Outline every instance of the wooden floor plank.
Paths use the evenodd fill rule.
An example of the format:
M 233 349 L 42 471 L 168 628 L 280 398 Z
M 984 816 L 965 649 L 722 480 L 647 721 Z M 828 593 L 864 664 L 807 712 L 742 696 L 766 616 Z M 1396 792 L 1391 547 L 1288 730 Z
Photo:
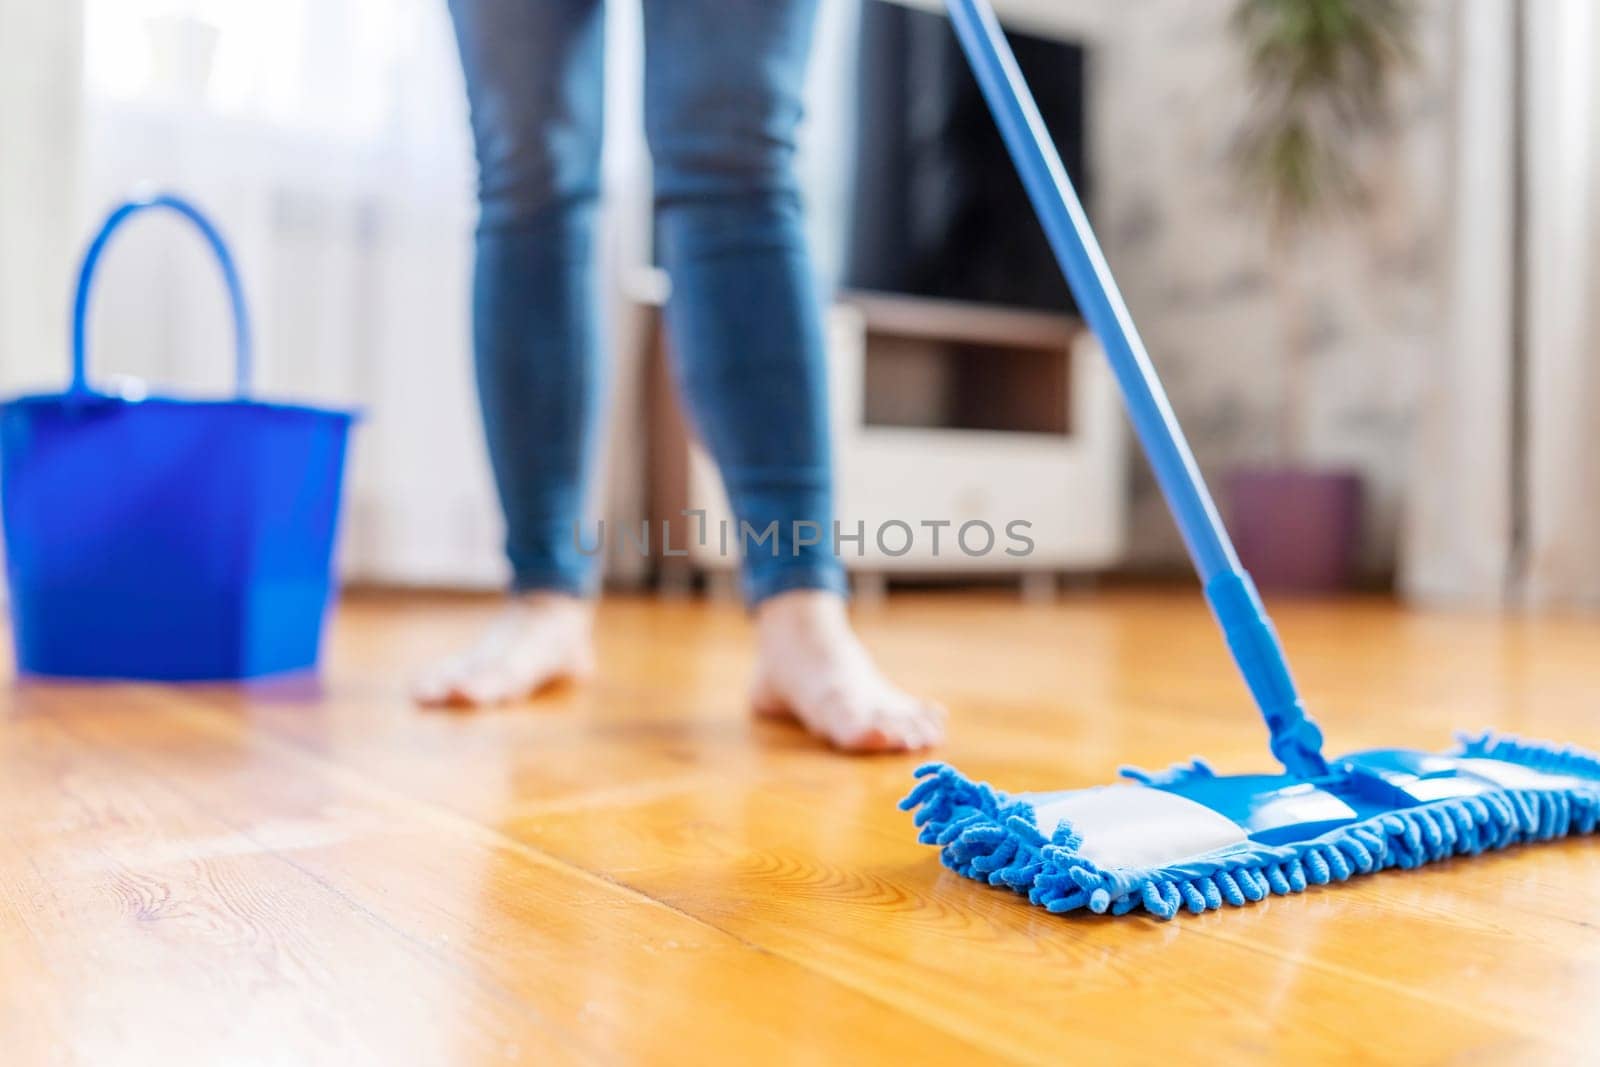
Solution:
M 32 1035 L 49 1019 L 52 1050 L 38 1063 L 293 1063 L 498 1062 L 537 1042 L 554 1063 L 577 1062 L 568 1019 L 554 1020 L 532 1004 L 501 996 L 440 965 L 425 945 L 396 934 L 359 901 L 336 893 L 281 856 L 298 834 L 323 835 L 321 826 L 286 827 L 274 844 L 242 833 L 164 782 L 131 771 L 123 761 L 104 758 L 74 738 L 67 710 L 57 706 L 8 725 L 0 755 L 0 797 L 8 814 L 0 867 L 7 872 L 5 895 L 16 919 L 5 937 L 7 996 L 0 998 L 0 1034 Z M 20 974 L 12 948 L 30 941 L 49 967 L 42 973 Z M 441 1011 L 458 1016 L 448 1033 L 427 1021 Z
M 124 775 L 179 781 L 187 800 L 255 841 L 281 842 L 293 866 L 344 898 L 357 901 L 408 939 L 424 945 L 453 972 L 472 976 L 500 996 L 570 1023 L 570 1046 L 601 1061 L 640 1062 L 656 1054 L 695 1049 L 706 1018 L 684 1005 L 700 1005 L 715 1013 L 719 1049 L 731 1058 L 749 1061 L 779 1047 L 803 1049 L 803 1061 L 835 1062 L 856 1054 L 891 1063 L 909 1056 L 971 1057 L 979 1052 L 860 993 L 607 878 L 566 867 L 516 839 L 284 744 L 243 730 L 239 718 L 158 692 L 130 693 L 117 713 L 63 713 L 75 736 L 119 764 Z M 511 1044 L 539 1063 L 537 1032 Z M 804 1003 L 818 1018 L 795 1014 L 796 1003 Z
M 405 674 L 469 637 L 493 609 L 488 602 L 380 599 L 347 603 L 334 633 L 325 680 L 237 688 L 25 685 L 5 696 L 0 723 L 0 799 L 14 815 L 0 830 L 0 1027 L 9 1063 L 224 1062 L 247 1048 L 262 1062 L 627 1062 L 704 1061 L 710 1048 L 742 1061 L 1061 1061 L 1069 1056 L 1218 1061 L 1569 1062 L 1585 1058 L 1600 1033 L 1589 1007 L 1600 988 L 1600 849 L 1578 840 L 1378 877 L 1173 923 L 1055 917 L 943 871 L 892 803 L 907 789 L 916 758 L 840 759 L 792 728 L 747 717 L 748 622 L 735 607 L 621 600 L 601 613 L 601 678 L 521 707 L 476 714 L 421 713 L 404 699 Z M 1109 782 L 1120 764 L 1157 766 L 1202 753 L 1224 770 L 1268 769 L 1263 733 L 1196 597 L 1158 592 L 1074 595 L 1045 608 L 993 596 L 898 597 L 860 622 L 890 671 L 951 706 L 953 743 L 939 756 L 1009 789 L 1064 788 Z M 1600 622 L 1411 614 L 1380 600 L 1282 605 L 1278 623 L 1334 752 L 1387 743 L 1443 747 L 1456 727 L 1489 726 L 1596 746 Z

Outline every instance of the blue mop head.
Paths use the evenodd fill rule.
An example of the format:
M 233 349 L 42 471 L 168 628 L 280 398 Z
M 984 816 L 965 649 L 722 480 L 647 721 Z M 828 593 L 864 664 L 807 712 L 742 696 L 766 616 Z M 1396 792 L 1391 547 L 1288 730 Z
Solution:
M 1156 774 L 1124 769 L 1128 784 L 1052 793 L 1005 794 L 937 762 L 917 769 L 918 783 L 900 806 L 914 811 L 922 843 L 940 845 L 943 864 L 968 878 L 1010 888 L 1055 913 L 1087 909 L 1120 916 L 1140 908 L 1164 920 L 1186 907 L 1193 913 L 1248 903 L 1394 867 L 1404 868 L 1523 843 L 1594 832 L 1600 817 L 1600 757 L 1584 750 L 1485 734 L 1459 737 L 1459 746 L 1446 756 L 1401 749 L 1370 750 L 1332 761 L 1328 776 L 1307 779 L 1284 775 L 1218 776 L 1199 760 Z

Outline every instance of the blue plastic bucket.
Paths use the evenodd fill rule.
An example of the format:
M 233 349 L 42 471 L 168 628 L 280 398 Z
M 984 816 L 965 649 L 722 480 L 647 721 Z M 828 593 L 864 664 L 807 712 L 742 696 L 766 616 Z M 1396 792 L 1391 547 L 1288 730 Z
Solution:
M 237 272 L 221 235 L 199 210 L 180 197 L 164 194 L 126 202 L 111 213 L 88 248 L 78 278 L 74 312 L 72 384 L 66 393 L 26 396 L 0 404 L 0 483 L 13 635 L 19 671 L 39 675 L 177 680 L 234 679 L 315 667 L 330 590 L 330 572 L 346 444 L 353 413 L 249 400 L 250 354 L 248 317 Z M 155 207 L 176 211 L 195 225 L 216 253 L 233 305 L 237 368 L 236 397 L 225 400 L 116 397 L 89 387 L 85 362 L 86 314 L 96 266 L 110 235 L 132 215 Z

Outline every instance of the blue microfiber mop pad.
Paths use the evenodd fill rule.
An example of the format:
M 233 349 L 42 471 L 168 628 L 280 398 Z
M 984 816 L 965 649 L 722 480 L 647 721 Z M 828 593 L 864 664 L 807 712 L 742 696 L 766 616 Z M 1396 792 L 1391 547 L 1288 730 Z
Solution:
M 1370 750 L 1330 761 L 1328 775 L 1310 779 L 1287 775 L 1218 776 L 1198 760 L 1156 774 L 1124 769 L 1128 784 L 1059 792 L 1006 794 L 937 762 L 917 769 L 919 782 L 900 806 L 914 811 L 922 842 L 940 846 L 942 863 L 966 877 L 1011 889 L 1053 912 L 1089 911 L 1122 915 L 1141 908 L 1159 918 L 1243 904 L 1394 867 L 1406 868 L 1521 843 L 1594 832 L 1600 817 L 1600 757 L 1588 751 L 1486 734 L 1460 737 L 1458 747 L 1446 756 L 1401 749 Z

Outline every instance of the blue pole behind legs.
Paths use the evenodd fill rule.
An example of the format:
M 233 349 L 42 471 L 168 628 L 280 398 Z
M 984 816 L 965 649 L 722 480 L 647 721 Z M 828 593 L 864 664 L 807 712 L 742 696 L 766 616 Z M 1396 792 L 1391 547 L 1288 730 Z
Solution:
M 1279 641 L 1252 581 L 1242 567 L 1069 178 L 988 0 L 948 0 L 949 12 L 962 45 L 1080 310 L 1104 347 L 1137 434 L 1202 581 L 1206 595 L 1241 672 L 1271 732 L 1273 753 L 1291 773 L 1309 777 L 1325 774 L 1320 731 L 1304 712 Z

